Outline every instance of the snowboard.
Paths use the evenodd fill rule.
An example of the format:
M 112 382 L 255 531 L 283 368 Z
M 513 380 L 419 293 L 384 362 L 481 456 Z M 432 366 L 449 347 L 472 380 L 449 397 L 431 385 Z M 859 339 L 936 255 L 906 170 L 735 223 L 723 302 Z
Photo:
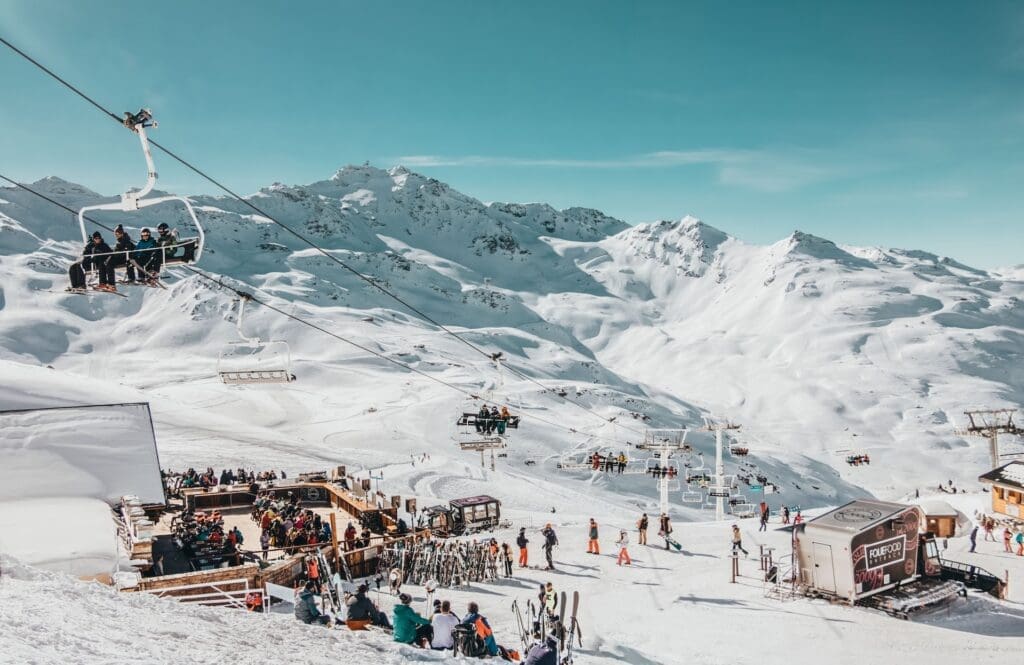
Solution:
M 665 539 L 666 542 L 677 551 L 680 551 L 682 547 L 681 544 L 671 537 L 670 535 L 664 534 L 664 532 L 659 532 L 659 536 Z

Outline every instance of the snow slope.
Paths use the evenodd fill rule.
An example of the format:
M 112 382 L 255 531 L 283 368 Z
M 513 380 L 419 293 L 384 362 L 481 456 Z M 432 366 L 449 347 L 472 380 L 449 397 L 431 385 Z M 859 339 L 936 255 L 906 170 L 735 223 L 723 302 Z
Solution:
M 946 479 L 971 488 L 988 463 L 983 443 L 953 434 L 959 412 L 974 406 L 1019 406 L 1024 400 L 1024 283 L 1007 273 L 991 274 L 918 251 L 845 247 L 799 232 L 769 247 L 752 246 L 692 218 L 631 227 L 589 209 L 556 210 L 540 204 L 484 204 L 435 180 L 399 168 L 346 167 L 327 180 L 304 186 L 271 185 L 252 196 L 256 206 L 307 234 L 336 256 L 489 352 L 504 351 L 506 363 L 549 388 L 503 372 L 453 338 L 231 199 L 196 196 L 209 238 L 201 267 L 271 298 L 289 312 L 464 390 L 510 404 L 525 417 L 494 472 L 453 444 L 455 417 L 478 406 L 459 393 L 266 310 L 247 308 L 246 333 L 290 342 L 298 381 L 286 386 L 226 387 L 216 378 L 217 354 L 235 337 L 232 298 L 178 269 L 167 290 L 129 289 L 126 297 L 62 295 L 65 269 L 81 243 L 68 215 L 22 191 L 4 188 L 0 199 L 0 409 L 117 401 L 150 401 L 163 466 L 276 467 L 296 472 L 340 464 L 380 470 L 386 492 L 419 497 L 421 506 L 468 494 L 495 493 L 513 518 L 534 528 L 549 518 L 569 530 L 561 555 L 569 569 L 563 584 L 579 585 L 596 599 L 583 620 L 597 638 L 591 662 L 682 662 L 647 638 L 693 626 L 683 653 L 711 662 L 754 662 L 749 643 L 734 640 L 737 629 L 765 620 L 756 633 L 778 663 L 794 641 L 814 640 L 839 663 L 851 658 L 850 642 L 884 660 L 876 635 L 893 636 L 889 619 L 816 604 L 769 606 L 754 588 L 724 591 L 723 527 L 696 524 L 681 533 L 691 555 L 671 558 L 645 551 L 633 579 L 619 579 L 607 560 L 590 564 L 574 548 L 587 518 L 629 527 L 640 510 L 656 511 L 655 489 L 650 478 L 557 471 L 556 462 L 565 451 L 599 445 L 626 451 L 650 427 L 697 427 L 708 413 L 737 420 L 751 457 L 727 460 L 727 470 L 763 473 L 782 490 L 767 497 L 772 506 L 827 506 L 867 494 L 897 499 Z M 136 597 L 126 603 L 75 588 L 84 603 L 123 618 L 134 615 L 153 638 L 152 661 L 164 662 L 158 623 L 200 621 L 199 641 L 245 651 L 243 619 L 155 605 Z M 922 644 L 1005 657 L 1008 629 L 989 607 L 971 605 L 973 633 L 945 626 L 913 627 L 900 659 L 924 663 Z M 32 185 L 74 207 L 103 198 L 71 183 L 50 177 Z M 1 588 L 15 606 L 66 581 L 41 577 Z M 178 210 L 157 208 L 141 222 L 111 213 L 104 223 L 184 225 Z M 473 593 L 505 601 L 537 580 Z M 704 520 L 708 515 L 671 497 L 676 520 Z M 709 435 L 692 431 L 689 439 L 710 462 L 713 446 Z M 871 466 L 848 467 L 846 451 L 871 453 Z M 621 599 L 636 610 L 638 629 L 621 624 Z M 557 397 L 564 393 L 616 424 L 611 426 Z M 305 629 L 283 622 L 282 641 Z M 503 610 L 494 613 L 507 636 L 512 626 Z M 89 662 L 111 658 L 102 643 Z

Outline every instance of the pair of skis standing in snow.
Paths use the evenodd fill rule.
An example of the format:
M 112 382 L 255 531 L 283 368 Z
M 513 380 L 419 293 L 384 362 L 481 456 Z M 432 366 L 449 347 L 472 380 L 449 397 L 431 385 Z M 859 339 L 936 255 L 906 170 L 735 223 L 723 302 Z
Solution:
M 548 657 L 553 651 L 556 664 L 565 665 L 573 663 L 573 644 L 582 648 L 582 633 L 578 619 L 578 613 L 580 598 L 578 590 L 573 592 L 571 613 L 567 621 L 566 614 L 568 607 L 567 594 L 563 591 L 560 596 L 556 595 L 550 582 L 542 590 L 538 598 L 539 604 L 535 604 L 532 598 L 528 603 L 525 617 L 517 599 L 513 601 L 512 606 L 524 651 L 527 655 L 526 663 L 539 663 L 550 662 Z

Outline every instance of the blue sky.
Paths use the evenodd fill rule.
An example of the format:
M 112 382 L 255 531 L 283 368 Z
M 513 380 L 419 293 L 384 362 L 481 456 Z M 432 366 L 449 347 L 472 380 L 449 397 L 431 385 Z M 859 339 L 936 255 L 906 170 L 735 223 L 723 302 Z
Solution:
M 692 215 L 750 242 L 774 242 L 796 228 L 844 243 L 920 248 L 986 268 L 1024 263 L 1024 6 L 1010 2 L 857 2 L 665 2 L 192 2 L 139 3 L 0 0 L 0 33 L 117 111 L 152 106 L 161 124 L 156 137 L 244 193 L 275 181 L 304 183 L 325 178 L 343 164 L 369 162 L 384 168 L 400 162 L 483 200 L 534 201 L 593 207 L 633 223 Z M 109 194 L 141 181 L 140 157 L 131 136 L 4 48 L 0 60 L 0 172 L 29 181 L 52 173 Z M 163 160 L 160 186 L 186 193 L 211 192 L 213 188 Z

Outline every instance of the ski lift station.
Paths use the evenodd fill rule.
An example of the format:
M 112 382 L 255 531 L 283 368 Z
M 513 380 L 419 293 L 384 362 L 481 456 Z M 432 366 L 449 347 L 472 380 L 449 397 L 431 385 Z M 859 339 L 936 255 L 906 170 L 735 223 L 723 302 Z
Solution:
M 856 500 L 798 526 L 794 533 L 795 556 L 799 567 L 800 584 L 807 593 L 846 600 L 852 603 L 868 596 L 915 579 L 918 575 L 918 560 L 920 515 L 916 507 L 893 503 L 869 500 Z
M 1024 461 L 1012 461 L 978 477 L 980 482 L 991 485 L 992 512 L 1019 520 L 1024 518 L 1024 510 L 1022 506 L 1024 502 Z

